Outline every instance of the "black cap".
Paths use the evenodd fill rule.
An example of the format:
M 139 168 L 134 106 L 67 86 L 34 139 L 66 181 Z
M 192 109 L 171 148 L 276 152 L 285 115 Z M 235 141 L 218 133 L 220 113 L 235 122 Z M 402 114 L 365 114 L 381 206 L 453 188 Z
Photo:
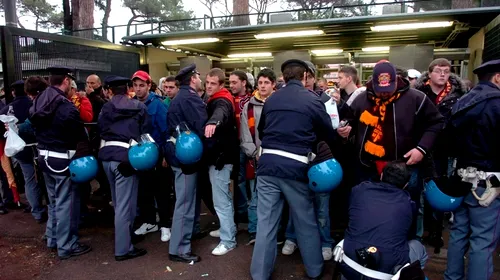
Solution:
M 304 67 L 308 72 L 309 70 L 309 66 L 304 61 L 297 59 L 292 59 L 285 61 L 281 66 L 281 72 L 283 72 L 286 67 L 293 66 L 300 66 Z
M 500 73 L 500 59 L 496 59 L 498 60 L 492 60 L 484 63 L 475 69 L 473 71 L 474 74 L 481 74 L 496 73 Z
M 69 77 L 74 80 L 76 80 L 75 76 L 72 69 L 66 67 L 58 66 L 54 66 L 52 67 L 48 67 L 47 69 L 50 73 L 50 75 L 64 75 Z
M 307 71 L 313 75 L 314 77 L 316 74 L 316 68 L 314 64 L 312 62 L 308 61 L 303 61 L 307 64 L 308 68 L 307 66 Z
M 104 80 L 104 86 L 107 87 L 116 87 L 126 85 L 130 82 L 130 80 L 129 78 L 113 75 L 109 76 L 107 76 Z
M 19 80 L 15 82 L 10 85 L 10 87 L 14 88 L 19 87 L 24 87 L 24 82 L 23 80 Z
M 190 65 L 185 67 L 180 70 L 176 76 L 175 79 L 179 81 L 179 82 L 183 82 L 188 76 L 189 78 L 191 74 L 198 74 L 200 73 L 196 71 L 196 64 L 192 64 Z

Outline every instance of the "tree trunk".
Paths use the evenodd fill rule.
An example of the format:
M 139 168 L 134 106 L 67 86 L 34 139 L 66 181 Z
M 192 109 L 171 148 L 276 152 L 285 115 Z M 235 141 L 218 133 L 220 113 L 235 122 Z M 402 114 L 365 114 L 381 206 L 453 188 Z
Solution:
M 35 30 L 38 31 L 39 19 L 39 17 L 37 17 L 35 23 Z
M 103 19 L 102 20 L 102 35 L 104 39 L 104 40 L 108 40 L 107 33 L 108 22 L 111 10 L 111 0 L 106 0 L 106 7 Z M 114 39 L 113 37 L 111 41 L 115 40 Z
M 250 20 L 248 15 L 249 11 L 249 0 L 233 0 L 233 25 L 235 26 L 239 26 L 250 25 Z M 239 15 L 245 15 L 243 16 L 237 16 Z
M 71 35 L 71 31 L 73 30 L 72 23 L 72 19 L 70 5 L 70 1 L 68 0 L 63 0 L 63 12 L 64 16 L 63 23 L 63 34 L 70 35 Z
M 93 32 L 94 18 L 93 14 L 94 10 L 94 0 L 72 0 L 72 8 L 73 30 L 89 29 L 90 30 L 79 31 L 75 32 L 74 35 L 80 37 L 89 39 L 93 39 Z

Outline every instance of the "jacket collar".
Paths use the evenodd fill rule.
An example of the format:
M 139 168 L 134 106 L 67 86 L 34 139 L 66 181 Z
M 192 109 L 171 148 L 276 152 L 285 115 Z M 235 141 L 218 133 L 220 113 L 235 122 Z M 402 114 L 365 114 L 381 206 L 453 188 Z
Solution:
M 472 90 L 457 102 L 456 106 L 454 106 L 452 110 L 452 115 L 466 110 L 476 105 L 477 104 L 492 98 L 500 98 L 500 88 L 496 85 L 488 81 L 480 81 Z

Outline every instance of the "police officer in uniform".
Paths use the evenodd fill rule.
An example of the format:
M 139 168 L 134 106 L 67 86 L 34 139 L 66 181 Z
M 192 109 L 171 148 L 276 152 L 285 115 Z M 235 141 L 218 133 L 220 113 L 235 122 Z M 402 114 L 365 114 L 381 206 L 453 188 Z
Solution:
M 293 59 L 283 63 L 281 70 L 287 85 L 276 92 L 266 100 L 258 127 L 261 142 L 262 153 L 258 161 L 257 178 L 258 206 L 257 210 L 258 220 L 256 241 L 252 259 L 251 270 L 252 278 L 256 280 L 266 280 L 271 278 L 276 256 L 276 248 L 278 226 L 284 202 L 282 198 L 284 196 L 290 206 L 290 214 L 294 225 L 298 243 L 307 274 L 311 279 L 320 279 L 323 269 L 323 261 L 320 236 L 313 204 L 314 200 L 314 195 L 308 187 L 307 173 L 311 152 L 315 153 L 318 142 L 334 143 L 335 135 L 331 122 L 324 105 L 316 95 L 305 88 L 308 66 L 304 61 Z
M 475 197 L 473 193 L 467 190 L 471 188 L 470 184 L 465 184 L 467 194 L 459 208 L 454 211 L 454 222 L 451 228 L 448 247 L 447 268 L 444 276 L 445 280 L 471 279 L 480 280 L 492 279 L 494 266 L 493 257 L 500 235 L 500 225 L 498 218 L 500 211 L 500 200 L 498 196 L 499 191 L 496 185 L 500 176 L 500 59 L 484 63 L 472 72 L 478 75 L 479 81 L 478 85 L 460 99 L 453 107 L 445 136 L 451 139 L 445 143 L 451 143 L 450 150 L 452 156 L 456 158 L 456 171 L 462 180 L 470 179 L 472 174 L 477 176 L 473 181 L 467 181 L 478 187 L 474 190 L 480 201 Z M 492 176 L 489 181 L 493 183 L 493 188 L 489 189 L 491 197 L 487 196 L 485 178 Z M 465 273 L 464 255 L 469 251 L 469 256 L 467 273 Z
M 196 205 L 199 201 L 196 196 L 197 180 L 197 173 L 200 168 L 199 164 L 189 165 L 184 165 L 179 162 L 175 155 L 175 149 L 174 138 L 177 137 L 176 128 L 179 124 L 181 130 L 184 130 L 184 124 L 201 139 L 204 134 L 204 127 L 208 119 L 205 105 L 197 92 L 201 89 L 201 80 L 199 74 L 196 70 L 196 65 L 192 64 L 182 69 L 175 78 L 180 82 L 180 90 L 175 98 L 171 101 L 167 116 L 167 138 L 168 139 L 165 149 L 165 155 L 168 163 L 172 168 L 175 175 L 175 186 L 176 200 L 173 217 L 171 237 L 169 247 L 170 260 L 180 262 L 196 262 L 200 261 L 200 257 L 191 253 L 191 241 L 193 234 L 193 230 L 196 218 Z
M 138 140 L 141 135 L 148 132 L 148 124 L 149 118 L 146 105 L 135 99 L 131 99 L 127 96 L 129 79 L 117 76 L 110 76 L 105 79 L 105 85 L 112 97 L 103 107 L 98 120 L 98 125 L 101 139 L 101 148 L 99 152 L 99 159 L 103 161 L 103 166 L 111 188 L 112 199 L 115 211 L 115 261 L 122 261 L 145 255 L 147 250 L 135 248 L 132 244 L 132 228 L 136 214 L 139 179 L 128 159 L 128 151 L 130 140 Z
M 68 98 L 68 94 L 71 88 L 71 81 L 75 79 L 70 69 L 62 67 L 52 67 L 47 69 L 51 74 L 49 78 L 50 86 L 35 98 L 29 112 L 29 119 L 36 132 L 39 154 L 39 165 L 42 169 L 49 198 L 49 216 L 46 228 L 47 246 L 52 249 L 57 249 L 59 258 L 65 259 L 91 252 L 91 247 L 78 242 L 78 228 L 80 213 L 80 196 L 77 184 L 73 183 L 67 170 L 71 159 L 91 154 L 87 136 L 78 110 Z

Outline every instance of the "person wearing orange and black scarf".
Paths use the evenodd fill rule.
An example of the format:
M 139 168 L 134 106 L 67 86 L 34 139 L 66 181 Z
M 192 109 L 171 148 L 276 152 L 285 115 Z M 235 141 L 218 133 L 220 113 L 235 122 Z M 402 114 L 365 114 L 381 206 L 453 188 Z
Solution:
M 451 64 L 447 59 L 439 58 L 431 62 L 429 66 L 428 71 L 422 74 L 415 84 L 415 88 L 423 92 L 428 96 L 438 109 L 447 121 L 451 115 L 452 106 L 467 92 L 466 84 L 456 75 L 451 72 Z M 437 251 L 444 245 L 442 238 L 442 226 L 443 214 L 428 208 L 425 212 L 425 218 L 421 214 L 419 221 L 419 226 L 418 235 L 422 237 L 424 230 L 424 220 L 429 221 L 429 235 L 426 239 L 427 244 L 433 245 Z M 432 153 L 431 159 L 429 161 L 429 176 L 447 176 L 449 168 L 451 164 L 445 151 L 448 144 L 442 134 L 438 139 Z M 424 213 L 423 208 L 420 213 Z
M 355 118 L 351 125 L 336 130 L 343 137 L 348 137 L 350 133 L 355 135 L 355 141 L 356 149 L 359 159 L 356 178 L 361 182 L 367 180 L 377 180 L 380 176 L 382 170 L 387 163 L 394 160 L 405 160 L 413 174 L 408 187 L 411 197 L 418 207 L 420 199 L 421 185 L 418 178 L 418 171 L 421 167 L 421 162 L 432 149 L 438 135 L 444 127 L 444 118 L 426 95 L 419 91 L 410 88 L 408 80 L 397 77 L 394 65 L 387 61 L 381 61 L 375 65 L 373 72 L 373 79 L 367 83 L 367 90 L 359 95 L 351 105 Z

